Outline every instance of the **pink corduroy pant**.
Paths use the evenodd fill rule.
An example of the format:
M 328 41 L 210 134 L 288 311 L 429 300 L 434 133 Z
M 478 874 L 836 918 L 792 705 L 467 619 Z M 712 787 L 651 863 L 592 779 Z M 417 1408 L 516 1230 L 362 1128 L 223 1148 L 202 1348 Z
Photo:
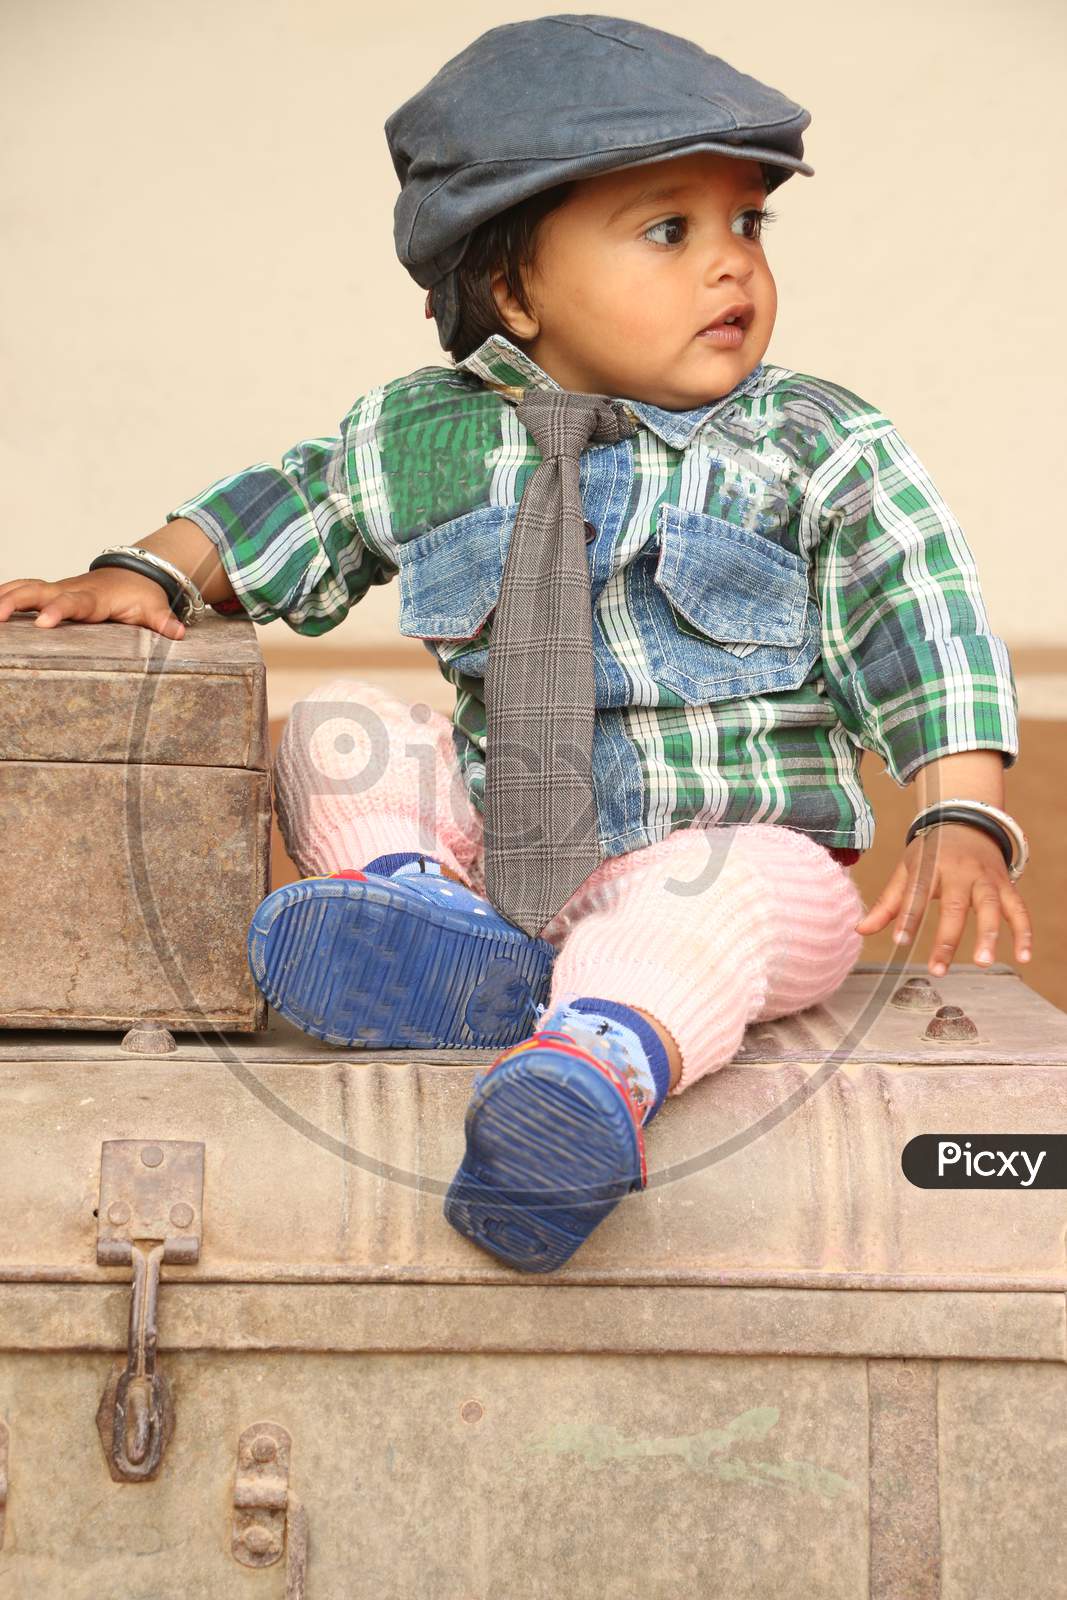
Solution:
M 733 1059 L 748 1025 L 802 1010 L 827 998 L 837 989 L 858 959 L 863 937 L 854 929 L 865 908 L 850 872 L 809 835 L 787 827 L 759 823 L 677 831 L 661 842 L 602 862 L 542 933 L 557 950 L 551 997 L 593 996 L 632 1005 L 654 1017 L 678 1044 L 683 1069 L 672 1095 Z M 295 705 L 280 742 L 273 771 L 278 821 L 291 859 L 307 877 L 358 866 L 388 852 L 417 850 L 435 857 L 477 892 L 484 892 L 481 818 L 468 801 L 446 718 L 424 705 L 407 705 L 365 682 L 342 678 L 324 683 Z

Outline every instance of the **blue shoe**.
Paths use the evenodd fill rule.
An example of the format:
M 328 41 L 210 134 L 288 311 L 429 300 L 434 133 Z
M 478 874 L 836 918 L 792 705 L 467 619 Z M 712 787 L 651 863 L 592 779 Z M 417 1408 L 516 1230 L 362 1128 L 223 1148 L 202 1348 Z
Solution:
M 270 1005 L 305 1033 L 332 1044 L 392 1048 L 498 1048 L 526 1037 L 546 997 L 555 950 L 543 940 L 530 937 L 500 916 L 488 902 L 437 873 L 390 877 L 352 871 L 327 877 L 306 879 L 274 890 L 258 907 L 248 932 L 248 959 L 254 980 Z
M 625 1195 L 648 1184 L 640 1113 L 629 1090 L 615 1068 L 580 1048 L 566 1033 L 537 1034 L 510 1051 L 476 1080 L 465 1122 L 467 1148 L 444 1201 L 444 1216 L 455 1229 L 511 1266 L 534 1272 L 551 1272 L 563 1264 Z

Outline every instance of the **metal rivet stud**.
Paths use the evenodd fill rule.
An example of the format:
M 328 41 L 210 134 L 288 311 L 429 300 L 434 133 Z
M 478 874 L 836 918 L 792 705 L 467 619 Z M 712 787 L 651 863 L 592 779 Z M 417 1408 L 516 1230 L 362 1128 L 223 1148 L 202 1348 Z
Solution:
M 177 1044 L 171 1032 L 160 1024 L 153 1022 L 141 1022 L 133 1026 L 121 1039 L 121 1048 L 128 1053 L 140 1055 L 163 1055 L 177 1051 Z
M 163 1152 L 159 1147 L 152 1145 L 142 1149 L 140 1157 L 142 1163 L 146 1166 L 152 1168 L 158 1167 L 163 1161 Z
M 891 1004 L 897 1007 L 924 1010 L 934 1010 L 941 1002 L 941 997 L 933 987 L 929 979 L 922 977 L 912 977 L 897 989 L 891 997 Z
M 115 1201 L 109 1206 L 107 1214 L 109 1222 L 116 1226 L 121 1226 L 129 1220 L 131 1213 L 129 1205 L 122 1201 Z
M 192 1223 L 194 1215 L 193 1207 L 184 1202 L 178 1202 L 170 1208 L 170 1221 L 176 1228 L 186 1228 Z
M 274 1552 L 278 1548 L 276 1538 L 265 1528 L 254 1523 L 244 1530 L 241 1537 L 250 1553 L 259 1556 Z
M 922 1036 L 927 1039 L 975 1039 L 978 1034 L 977 1026 L 959 1006 L 941 1006 L 929 1022 Z

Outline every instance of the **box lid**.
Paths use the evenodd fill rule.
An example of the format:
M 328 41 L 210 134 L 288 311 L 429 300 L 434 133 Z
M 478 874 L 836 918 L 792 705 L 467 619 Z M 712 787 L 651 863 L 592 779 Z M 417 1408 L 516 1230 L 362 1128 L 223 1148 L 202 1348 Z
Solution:
M 131 625 L 64 623 L 51 629 L 38 628 L 30 614 L 16 615 L 0 626 L 0 760 L 99 762 L 232 766 L 266 770 L 267 761 L 265 671 L 252 622 L 245 617 L 222 616 L 210 610 L 177 641 Z
M 554 1279 L 571 1284 L 911 1289 L 1067 1289 L 1062 1191 L 933 1190 L 916 1187 L 901 1172 L 901 1152 L 917 1134 L 995 1132 L 1005 1137 L 1067 1133 L 1067 1016 L 1027 988 L 1009 967 L 956 967 L 936 987 L 945 1005 L 957 1005 L 978 1027 L 974 1040 L 925 1039 L 928 1012 L 893 1005 L 893 994 L 923 969 L 862 965 L 826 1005 L 750 1029 L 737 1059 L 667 1102 L 647 1132 L 649 1187 L 621 1202 Z M 114 1036 L 0 1034 L 0 1281 L 102 1282 L 117 1275 L 95 1263 L 102 1141 L 118 1139 L 204 1142 L 203 1240 L 197 1265 L 167 1267 L 166 1276 L 229 1284 L 530 1282 L 456 1233 L 442 1217 L 442 1200 L 462 1153 L 464 1115 L 474 1076 L 492 1055 L 450 1052 L 368 1054 L 320 1045 L 275 1019 L 264 1035 L 181 1041 L 173 1055 L 149 1059 L 124 1056 Z

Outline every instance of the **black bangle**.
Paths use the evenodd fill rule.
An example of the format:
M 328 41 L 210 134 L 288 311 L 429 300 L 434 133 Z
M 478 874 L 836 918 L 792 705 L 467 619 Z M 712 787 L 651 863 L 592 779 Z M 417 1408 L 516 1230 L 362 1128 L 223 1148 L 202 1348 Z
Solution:
M 184 623 L 192 604 L 188 595 L 171 575 L 149 562 L 127 553 L 101 554 L 90 563 L 88 570 L 92 571 L 103 567 L 114 567 L 129 570 L 151 579 L 162 587 L 168 598 L 169 609 Z
M 923 817 L 917 817 L 908 828 L 905 841 L 907 847 L 921 828 L 946 822 L 961 822 L 978 828 L 994 839 L 1000 847 L 1006 865 L 1010 870 L 1014 857 L 1014 845 L 1010 835 L 996 819 L 983 813 L 973 812 L 963 807 L 946 804 L 930 811 Z

